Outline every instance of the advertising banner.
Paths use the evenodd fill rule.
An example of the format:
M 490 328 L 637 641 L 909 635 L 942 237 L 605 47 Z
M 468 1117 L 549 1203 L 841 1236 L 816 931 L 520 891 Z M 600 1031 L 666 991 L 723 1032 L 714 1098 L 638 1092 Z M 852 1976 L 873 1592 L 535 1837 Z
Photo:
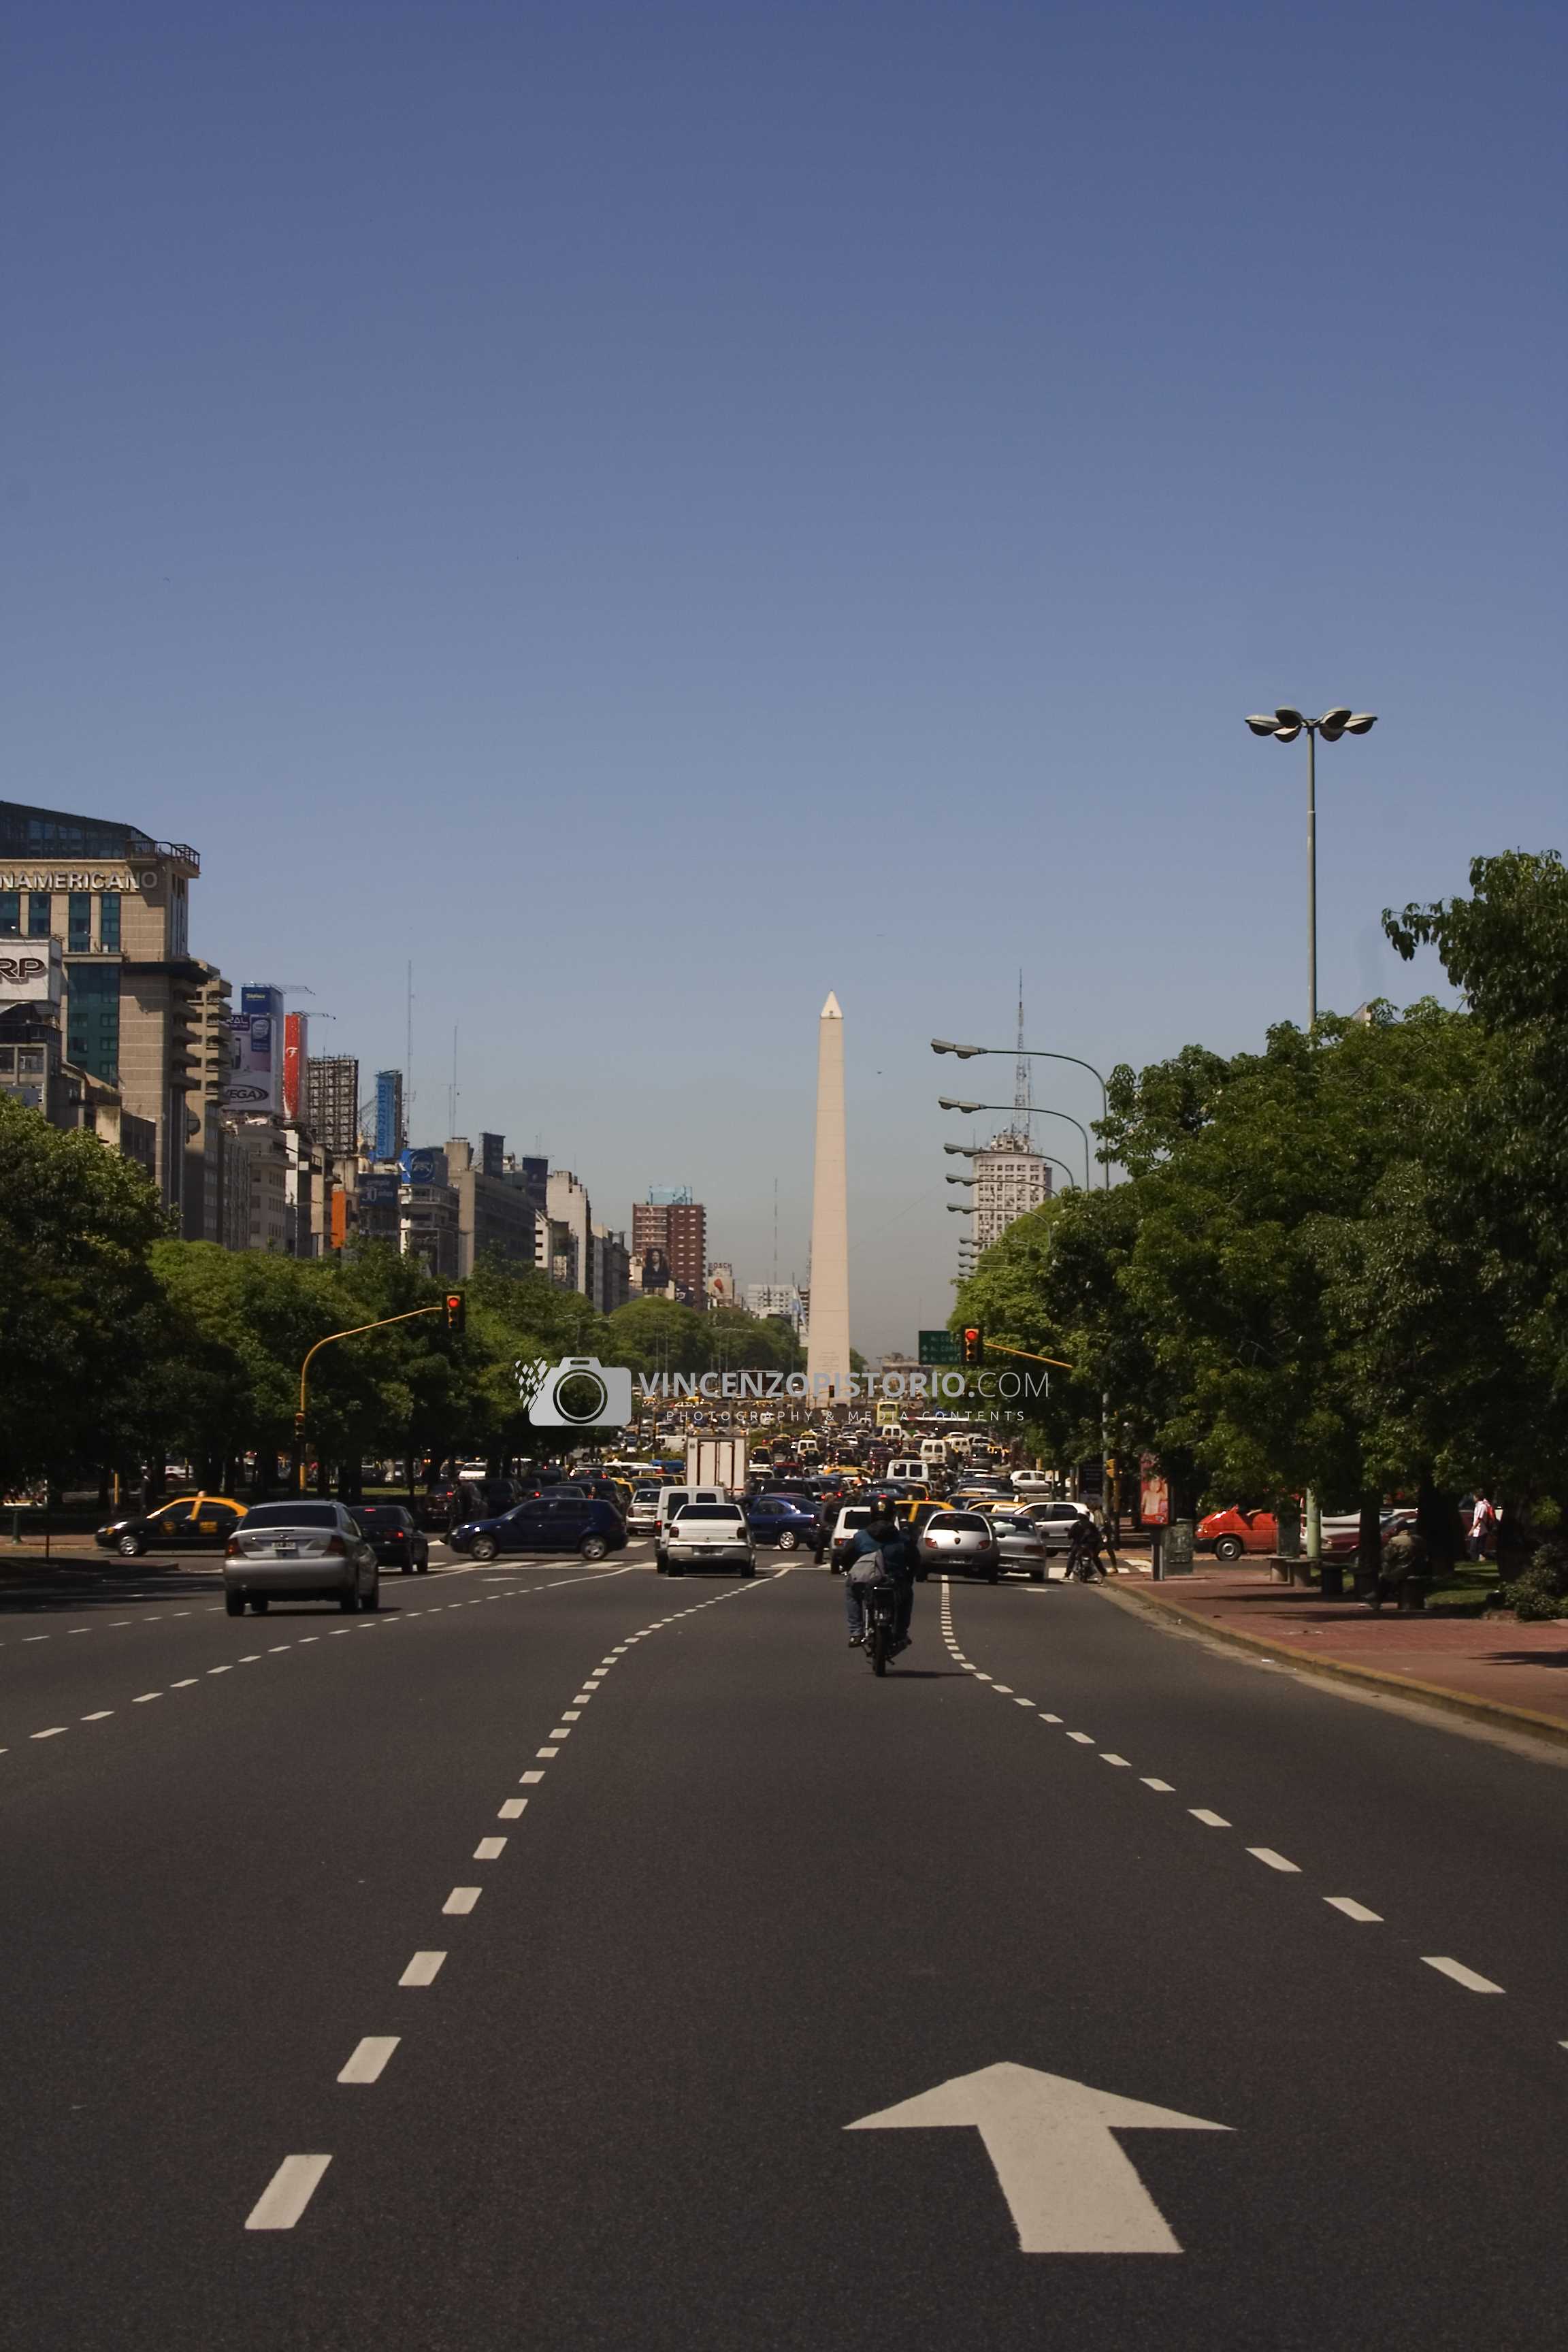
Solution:
M 241 991 L 241 1012 L 230 1017 L 231 1066 L 219 1097 L 225 1108 L 257 1115 L 280 1116 L 282 1106 L 281 994 L 276 988 L 263 984 L 246 984 Z
M 282 1071 L 282 1112 L 286 1118 L 297 1120 L 305 1118 L 308 1102 L 308 1013 L 289 1013 L 285 1016 Z
M 62 947 L 58 938 L 25 942 L 0 940 L 0 1005 L 37 1002 L 58 1005 L 62 984 Z

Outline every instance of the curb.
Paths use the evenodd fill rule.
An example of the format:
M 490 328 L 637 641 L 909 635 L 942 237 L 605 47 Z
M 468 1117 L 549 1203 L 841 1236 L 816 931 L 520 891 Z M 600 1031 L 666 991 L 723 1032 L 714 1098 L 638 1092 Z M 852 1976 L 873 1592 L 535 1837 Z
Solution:
M 1175 1622 L 1208 1638 L 1289 1664 L 1294 1669 L 1327 1679 L 1350 1680 L 1385 1694 L 1415 1697 L 1436 1707 L 1501 1727 L 1527 1730 L 1568 1748 L 1568 1720 L 1403 1676 L 1318 1655 L 1301 1654 L 1292 1646 L 1211 1623 L 1186 1611 L 1180 1603 L 1156 1601 L 1133 1589 L 1115 1591 L 1100 1586 L 1102 1596 L 1156 1621 Z

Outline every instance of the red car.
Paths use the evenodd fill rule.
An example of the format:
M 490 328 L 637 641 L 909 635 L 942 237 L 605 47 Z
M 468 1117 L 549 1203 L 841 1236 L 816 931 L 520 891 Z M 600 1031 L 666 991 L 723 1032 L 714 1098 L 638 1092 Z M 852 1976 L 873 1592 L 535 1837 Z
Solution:
M 1200 1521 L 1194 1535 L 1196 1547 L 1212 1550 L 1218 1560 L 1234 1560 L 1247 1553 L 1274 1553 L 1278 1547 L 1278 1526 L 1272 1512 L 1231 1507 L 1208 1515 Z

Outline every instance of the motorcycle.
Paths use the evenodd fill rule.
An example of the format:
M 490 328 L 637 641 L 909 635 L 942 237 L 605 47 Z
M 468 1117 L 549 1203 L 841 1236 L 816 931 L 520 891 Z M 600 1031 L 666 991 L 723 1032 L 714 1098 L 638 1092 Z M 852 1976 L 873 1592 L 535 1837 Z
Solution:
M 898 1604 L 898 1587 L 895 1580 L 885 1578 L 863 1587 L 862 1601 L 865 1626 L 864 1646 L 875 1675 L 883 1676 L 893 1651 Z
M 1074 1545 L 1068 1551 L 1064 1572 L 1066 1580 L 1078 1580 L 1087 1583 L 1105 1578 L 1100 1546 Z

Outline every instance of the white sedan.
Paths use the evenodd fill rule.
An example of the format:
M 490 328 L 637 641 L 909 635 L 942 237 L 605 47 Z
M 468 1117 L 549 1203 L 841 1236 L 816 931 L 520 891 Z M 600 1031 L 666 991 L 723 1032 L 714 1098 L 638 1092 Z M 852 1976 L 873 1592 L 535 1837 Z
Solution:
M 729 1502 L 689 1502 L 680 1508 L 666 1530 L 664 1544 L 667 1574 L 680 1575 L 689 1568 L 731 1569 L 742 1578 L 755 1575 L 755 1549 L 745 1513 L 740 1505 Z

